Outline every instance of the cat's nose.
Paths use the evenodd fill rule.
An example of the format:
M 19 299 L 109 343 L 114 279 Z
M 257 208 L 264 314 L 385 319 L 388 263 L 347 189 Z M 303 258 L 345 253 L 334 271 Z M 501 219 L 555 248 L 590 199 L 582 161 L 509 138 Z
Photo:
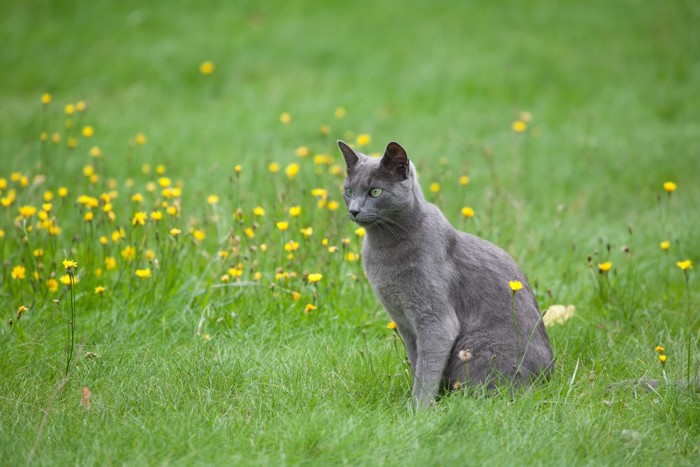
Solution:
M 358 210 L 349 210 L 349 212 L 352 218 L 354 219 L 358 215 L 360 211 Z

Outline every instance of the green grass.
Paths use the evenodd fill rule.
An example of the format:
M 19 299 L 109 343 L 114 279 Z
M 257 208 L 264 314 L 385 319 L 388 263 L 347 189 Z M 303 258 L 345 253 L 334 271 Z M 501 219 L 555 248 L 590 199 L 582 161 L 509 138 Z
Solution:
M 700 265 L 700 164 L 700 35 L 696 32 L 700 11 L 694 1 L 540 2 L 330 2 L 313 7 L 302 2 L 88 2 L 30 1 L 5 4 L 0 24 L 6 46 L 0 49 L 0 175 L 3 199 L 14 188 L 16 201 L 0 210 L 0 318 L 15 320 L 19 305 L 30 307 L 20 320 L 0 332 L 0 464 L 378 464 L 401 465 L 488 464 L 595 464 L 694 465 L 700 453 L 700 402 L 697 394 L 672 382 L 697 377 L 700 361 L 697 274 L 690 268 L 686 277 L 675 262 L 687 259 Z M 400 141 L 416 164 L 427 194 L 456 226 L 498 243 L 517 259 L 535 287 L 542 309 L 554 304 L 576 304 L 574 318 L 548 329 L 557 360 L 553 380 L 516 396 L 448 394 L 432 410 L 416 413 L 410 407 L 410 385 L 402 349 L 357 262 L 346 260 L 346 253 L 359 253 L 361 241 L 345 214 L 339 189 L 343 177 L 328 170 L 343 161 L 334 145 L 337 138 L 354 142 L 361 132 L 373 137 L 365 151 L 380 153 L 389 140 Z M 77 260 L 75 357 L 67 378 L 69 289 L 48 290 L 47 280 L 62 277 L 65 258 Z M 134 212 L 164 210 L 156 167 L 162 163 L 173 183 L 183 185 L 176 215 L 132 227 Z M 25 223 L 18 219 L 20 205 L 41 207 L 45 190 L 53 193 L 51 213 L 63 232 L 51 237 L 35 214 Z M 112 222 L 99 204 L 90 223 L 77 198 L 114 191 Z M 640 376 L 663 381 L 654 392 L 611 384 Z M 312 189 L 323 188 L 340 209 L 318 208 Z M 534 116 L 523 134 L 510 129 L 523 110 Z M 84 99 L 88 110 L 67 118 L 63 107 Z M 207 77 L 197 71 L 204 59 L 215 62 L 215 72 Z M 665 346 L 667 383 L 654 347 Z M 242 276 L 223 283 L 222 275 L 241 264 Z M 91 184 L 82 170 L 91 163 L 100 179 Z M 300 243 L 291 261 L 282 245 L 291 240 Z M 60 143 L 40 142 L 41 132 L 60 134 Z M 301 169 L 292 181 L 283 169 L 296 161 Z M 128 244 L 138 249 L 131 262 L 120 255 Z M 317 154 L 331 155 L 331 166 L 314 164 Z M 669 179 L 679 186 L 669 197 L 661 185 Z M 304 279 L 307 273 L 324 274 L 315 287 Z M 149 267 L 153 276 L 141 281 L 134 270 Z M 604 260 L 614 264 L 607 276 L 597 271 Z M 302 144 L 312 150 L 306 159 L 294 155 Z M 91 139 L 79 135 L 84 124 L 95 128 Z M 475 209 L 474 219 L 461 218 L 464 205 Z M 118 267 L 106 271 L 104 257 L 115 257 Z M 26 278 L 12 279 L 11 272 L 22 264 Z M 90 405 L 80 404 L 84 386 L 91 392 Z M 126 237 L 113 243 L 111 233 L 123 227 Z M 103 151 L 100 159 L 88 156 L 94 144 Z M 10 178 L 14 171 L 27 178 L 27 186 Z M 291 224 L 283 234 L 274 224 L 283 219 Z M 45 91 L 54 97 L 47 107 L 39 101 Z M 279 122 L 282 111 L 293 116 L 288 126 Z M 148 136 L 145 146 L 134 143 L 138 132 Z M 282 165 L 277 174 L 267 172 L 270 161 Z M 300 217 L 289 216 L 290 206 L 302 207 Z M 460 174 L 471 177 L 467 187 L 457 184 Z M 429 183 L 441 183 L 440 193 L 429 193 Z M 207 234 L 203 241 L 194 240 L 193 228 Z M 302 227 L 314 227 L 308 240 L 299 232 Z M 221 199 L 215 207 L 206 202 L 212 193 Z M 662 239 L 672 242 L 667 253 L 658 246 Z M 71 136 L 78 138 L 75 150 L 65 146 Z M 135 192 L 145 197 L 141 205 L 130 200 Z M 256 205 L 265 208 L 265 217 L 254 217 Z M 56 193 L 62 185 L 70 190 L 64 199 Z M 342 105 L 346 118 L 333 116 Z

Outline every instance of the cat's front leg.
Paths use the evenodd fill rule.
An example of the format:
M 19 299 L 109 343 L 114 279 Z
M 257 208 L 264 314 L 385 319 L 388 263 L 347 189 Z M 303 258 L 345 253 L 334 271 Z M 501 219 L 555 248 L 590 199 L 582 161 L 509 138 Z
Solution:
M 414 403 L 417 407 L 427 407 L 433 404 L 438 393 L 442 378 L 456 339 L 459 333 L 459 323 L 455 315 L 451 313 L 439 322 L 434 322 L 426 326 L 419 327 L 417 334 L 417 355 L 414 363 L 414 373 L 412 394 Z

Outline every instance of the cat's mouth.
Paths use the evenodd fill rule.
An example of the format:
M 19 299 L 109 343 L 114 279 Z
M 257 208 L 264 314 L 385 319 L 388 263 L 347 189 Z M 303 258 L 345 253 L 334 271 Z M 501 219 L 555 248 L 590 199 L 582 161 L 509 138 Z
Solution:
M 369 216 L 361 212 L 357 213 L 349 212 L 349 216 L 351 220 L 359 225 L 363 226 L 368 226 L 376 223 L 378 219 L 374 216 Z

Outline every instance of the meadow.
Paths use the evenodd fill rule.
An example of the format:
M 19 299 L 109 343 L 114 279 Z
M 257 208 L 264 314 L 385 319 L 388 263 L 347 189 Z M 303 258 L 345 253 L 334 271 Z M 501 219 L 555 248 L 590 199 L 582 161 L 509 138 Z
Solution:
M 700 40 L 697 2 L 607 1 L 461 2 L 436 1 L 330 2 L 41 1 L 3 2 L 0 97 L 0 465 L 337 465 L 696 465 L 700 454 L 700 296 L 696 269 L 700 261 Z M 410 373 L 403 348 L 363 274 L 361 259 L 362 230 L 349 221 L 341 195 L 345 166 L 335 143 L 341 138 L 367 154 L 381 155 L 388 141 L 399 141 L 416 164 L 425 193 L 457 227 L 499 244 L 521 264 L 547 317 L 569 310 L 547 326 L 557 364 L 551 381 L 515 395 L 450 392 L 430 410 L 416 411 L 410 407 Z M 655 379 L 653 388 L 628 382 L 637 379 Z

